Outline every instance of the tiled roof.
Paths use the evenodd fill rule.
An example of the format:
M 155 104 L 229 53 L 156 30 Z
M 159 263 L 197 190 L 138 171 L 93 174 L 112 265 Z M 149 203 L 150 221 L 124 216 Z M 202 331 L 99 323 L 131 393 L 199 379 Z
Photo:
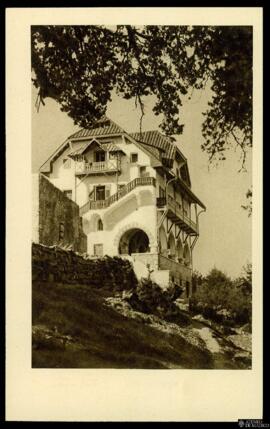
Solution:
M 156 148 L 147 144 L 141 143 L 143 142 L 138 142 L 140 146 L 146 150 L 158 159 L 160 160 L 160 151 Z
M 88 129 L 82 129 L 78 131 L 70 136 L 69 135 L 69 139 L 76 139 L 88 137 L 94 137 L 108 135 L 119 134 L 124 132 L 125 131 L 108 118 L 104 117 L 99 121 L 96 122 L 96 126 L 93 127 Z
M 79 156 L 77 155 L 82 155 L 89 146 L 94 142 L 96 142 L 100 147 L 106 151 L 115 152 L 119 152 L 120 149 L 114 144 L 112 143 L 102 143 L 96 140 L 91 140 L 91 141 L 84 144 L 74 151 L 69 154 L 70 157 Z
M 141 133 L 139 132 L 130 134 L 134 139 L 145 144 L 156 148 L 161 151 L 163 151 L 166 158 L 170 158 L 173 159 L 175 155 L 176 146 L 175 145 L 169 138 L 162 135 L 159 131 L 155 130 L 153 131 L 146 131 Z
M 161 166 L 162 158 L 164 161 L 165 157 L 169 161 L 174 158 L 176 147 L 169 139 L 157 131 L 148 131 L 141 133 L 136 133 L 128 134 L 135 140 L 137 145 L 141 147 L 151 158 L 151 164 L 154 166 Z M 60 155 L 61 152 L 68 143 L 68 141 L 84 139 L 89 137 L 94 139 L 95 138 L 111 135 L 123 134 L 123 133 L 127 134 L 125 131 L 111 120 L 105 116 L 98 121 L 93 128 L 79 130 L 70 136 L 66 142 L 64 147 L 62 146 L 52 155 L 42 167 L 40 171 L 50 171 L 51 167 L 51 162 Z M 91 142 L 85 142 L 81 141 L 80 146 L 69 155 L 73 156 L 82 154 Z M 120 150 L 112 143 L 110 143 L 99 141 L 98 144 L 107 145 L 105 150 L 113 151 Z M 114 146 L 107 146 L 112 145 Z

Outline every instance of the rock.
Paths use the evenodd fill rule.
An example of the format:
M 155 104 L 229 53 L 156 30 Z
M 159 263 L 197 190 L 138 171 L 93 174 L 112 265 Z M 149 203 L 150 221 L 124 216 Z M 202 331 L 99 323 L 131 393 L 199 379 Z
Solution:
M 244 325 L 240 328 L 241 331 L 247 333 L 251 333 L 252 329 L 251 330 L 251 325 L 252 324 L 248 323 Z
M 189 310 L 189 304 L 187 303 L 182 302 L 178 300 L 177 302 L 176 300 L 176 304 L 180 310 L 187 311 Z
M 251 362 L 252 362 L 250 353 L 243 352 L 239 352 L 235 354 L 234 359 L 236 362 L 241 363 L 246 367 L 251 367 Z
M 207 323 L 207 320 L 200 314 L 193 316 L 192 319 L 203 323 Z
M 231 318 L 231 314 L 230 311 L 229 311 L 225 309 L 220 309 L 222 310 L 219 310 L 215 313 L 219 316 L 222 316 L 225 320 Z

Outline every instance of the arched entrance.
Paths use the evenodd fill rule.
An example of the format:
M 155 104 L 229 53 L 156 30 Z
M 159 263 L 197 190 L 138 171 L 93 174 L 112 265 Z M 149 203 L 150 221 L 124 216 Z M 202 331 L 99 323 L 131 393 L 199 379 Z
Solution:
M 183 261 L 183 247 L 181 239 L 180 238 L 177 240 L 176 249 L 176 253 L 178 261 L 181 262 Z
M 127 254 L 131 255 L 133 253 L 143 253 L 150 252 L 149 241 L 148 235 L 142 230 L 138 228 L 133 228 L 123 233 L 125 234 L 121 236 L 119 243 L 119 248 L 118 250 L 119 254 Z
M 173 259 L 175 258 L 175 239 L 172 233 L 170 233 L 168 240 L 168 248 L 169 252 L 168 256 Z
M 184 247 L 184 254 L 183 252 L 184 261 L 186 265 L 190 265 L 191 261 L 191 255 L 189 247 L 187 243 L 186 243 Z
M 159 232 L 159 250 L 162 255 L 167 256 L 167 238 L 165 230 L 163 226 L 161 226 Z

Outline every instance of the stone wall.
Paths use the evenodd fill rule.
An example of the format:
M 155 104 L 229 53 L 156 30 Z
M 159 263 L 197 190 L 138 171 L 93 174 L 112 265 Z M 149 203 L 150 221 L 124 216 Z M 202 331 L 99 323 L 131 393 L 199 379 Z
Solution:
M 32 281 L 47 281 L 71 284 L 79 283 L 102 288 L 106 287 L 112 290 L 122 290 L 135 288 L 137 284 L 137 280 L 131 263 L 127 260 L 116 257 L 106 257 L 98 259 L 91 259 L 83 256 L 71 250 L 67 250 L 54 246 L 50 247 L 39 244 L 32 243 Z
M 83 253 L 87 251 L 87 238 L 82 229 L 82 219 L 79 214 L 79 208 L 77 204 L 64 195 L 65 194 L 57 188 L 43 175 L 34 175 L 32 186 L 33 210 L 33 241 L 49 246 L 54 245 L 58 245 L 62 247 L 70 247 L 74 250 Z
M 183 288 L 184 288 L 185 292 L 182 296 L 184 298 L 190 298 L 192 294 L 191 284 L 192 278 L 192 271 L 191 267 L 186 266 L 173 260 L 162 255 L 159 255 L 159 269 L 164 271 L 160 271 L 165 273 L 165 270 L 168 270 L 169 274 L 170 282 L 178 285 Z M 157 282 L 160 281 L 157 277 Z

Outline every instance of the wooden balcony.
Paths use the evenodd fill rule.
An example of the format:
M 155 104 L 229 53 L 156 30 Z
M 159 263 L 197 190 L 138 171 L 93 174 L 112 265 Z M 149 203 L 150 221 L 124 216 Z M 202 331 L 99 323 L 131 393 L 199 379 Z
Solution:
M 156 179 L 152 177 L 141 177 L 134 179 L 126 185 L 120 190 L 106 199 L 97 201 L 89 201 L 80 208 L 80 214 L 81 216 L 90 210 L 106 209 L 132 191 L 136 188 L 142 186 L 156 186 Z
M 109 161 L 95 162 L 90 163 L 82 162 L 77 162 L 75 168 L 75 174 L 78 175 L 102 174 L 105 173 L 113 173 L 120 172 L 120 167 L 117 166 L 117 160 L 107 160 Z
M 176 224 L 182 229 L 186 232 L 191 235 L 198 235 L 198 229 L 196 223 L 190 219 L 186 212 L 181 205 L 170 196 L 168 196 L 168 201 L 166 201 L 166 197 L 161 197 L 157 198 L 157 207 L 165 209 L 167 206 L 168 211 L 167 216 L 172 222 Z

